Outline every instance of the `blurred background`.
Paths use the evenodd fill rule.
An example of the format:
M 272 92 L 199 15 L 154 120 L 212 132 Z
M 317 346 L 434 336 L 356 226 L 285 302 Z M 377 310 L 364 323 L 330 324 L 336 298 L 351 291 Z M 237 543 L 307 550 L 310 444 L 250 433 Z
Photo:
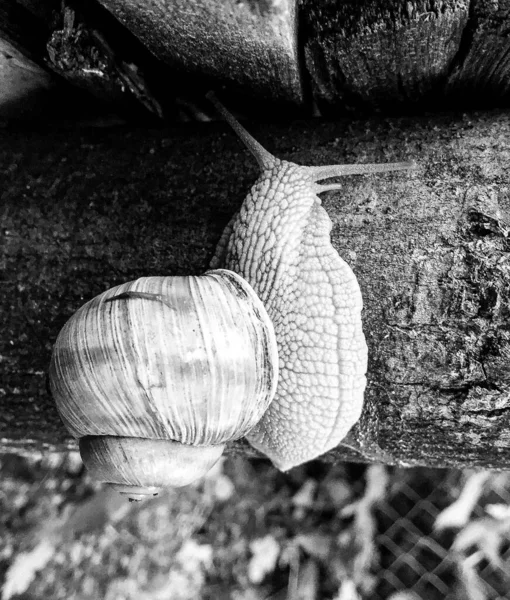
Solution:
M 233 457 L 221 460 L 204 482 L 184 488 L 169 490 L 156 499 L 139 504 L 130 503 L 115 492 L 90 481 L 82 467 L 78 453 L 33 455 L 30 459 L 3 455 L 0 465 L 0 499 L 1 505 L 0 568 L 3 600 L 11 598 L 184 600 L 208 599 L 257 600 L 451 599 L 476 600 L 507 599 L 510 581 L 510 475 L 498 473 L 419 468 L 406 469 L 375 465 L 310 463 L 283 476 L 265 461 Z

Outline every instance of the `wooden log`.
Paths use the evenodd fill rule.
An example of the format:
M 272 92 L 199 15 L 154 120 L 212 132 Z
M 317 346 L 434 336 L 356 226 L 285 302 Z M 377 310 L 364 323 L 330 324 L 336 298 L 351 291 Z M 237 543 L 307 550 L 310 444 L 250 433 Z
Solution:
M 176 68 L 198 76 L 205 84 L 214 86 L 225 85 L 235 91 L 239 91 L 275 102 L 286 102 L 300 105 L 303 101 L 303 95 L 298 54 L 296 0 L 279 0 L 239 2 L 235 0 L 193 0 L 174 0 L 165 4 L 154 0 L 101 0 L 102 4 L 124 25 L 140 39 L 159 59 Z
M 331 122 L 311 121 L 249 128 L 259 140 L 278 156 L 302 164 L 381 162 L 414 158 L 420 166 L 418 172 L 344 178 L 342 191 L 323 195 L 323 203 L 333 222 L 332 242 L 357 275 L 364 298 L 363 322 L 369 348 L 368 384 L 364 413 L 344 444 L 329 455 L 331 459 L 381 460 L 389 463 L 509 468 L 510 464 L 510 246 L 509 115 L 493 113 L 428 118 Z M 144 275 L 197 274 L 205 270 L 225 224 L 242 201 L 257 173 L 256 166 L 224 124 L 215 123 L 152 131 L 127 129 L 21 132 L 6 130 L 0 139 L 0 215 L 2 242 L 0 246 L 0 436 L 4 448 L 66 447 L 72 444 L 61 425 L 47 389 L 46 376 L 52 345 L 65 320 L 87 300 L 113 285 Z
M 494 106 L 501 105 L 510 98 L 510 40 L 508 34 L 510 23 L 510 4 L 506 2 L 489 2 L 485 0 L 477 0 L 472 3 L 470 20 L 463 37 L 463 43 L 454 63 L 447 90 L 448 94 L 458 103 L 466 104 L 466 99 L 473 104 L 473 98 L 481 106 Z
M 301 8 L 302 34 L 307 70 L 311 79 L 313 97 L 324 114 L 337 114 L 339 109 L 375 109 L 393 113 L 405 110 L 414 110 L 418 107 L 430 109 L 433 103 L 444 102 L 444 91 L 453 62 L 458 55 L 468 18 L 469 4 L 466 0 L 447 0 L 443 2 L 430 2 L 426 0 L 376 0 L 368 2 L 349 0 L 340 3 L 333 0 L 321 1 L 303 0 Z
M 241 103 L 246 114 L 276 113 L 280 110 L 312 111 L 312 96 L 323 115 L 338 117 L 339 112 L 381 111 L 395 114 L 433 109 L 508 106 L 509 94 L 508 31 L 510 12 L 506 3 L 460 0 L 373 0 L 369 2 L 325 0 L 290 0 L 262 2 L 179 0 L 164 5 L 153 0 L 101 0 L 105 7 L 92 3 L 62 7 L 56 0 L 41 3 L 34 0 L 0 0 L 0 37 L 22 53 L 23 69 L 5 48 L 0 51 L 0 98 L 22 97 L 31 77 L 34 87 L 43 87 L 41 77 L 52 79 L 45 71 L 45 64 L 80 91 L 84 90 L 131 121 L 149 117 L 173 119 L 178 111 L 185 117 L 203 118 L 206 107 L 200 102 L 206 89 L 228 86 L 232 105 L 236 103 L 236 92 L 245 93 Z M 60 87 L 66 97 L 56 111 L 63 107 L 86 111 L 79 97 Z M 32 108 L 41 108 L 37 95 Z M 5 103 L 11 112 L 11 100 L 5 99 Z M 260 105 L 264 98 L 271 103 Z

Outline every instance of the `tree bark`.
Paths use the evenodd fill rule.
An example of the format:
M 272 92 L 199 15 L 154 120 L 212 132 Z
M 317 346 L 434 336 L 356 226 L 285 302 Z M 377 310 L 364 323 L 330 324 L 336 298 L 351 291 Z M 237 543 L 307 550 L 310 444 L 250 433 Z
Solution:
M 374 162 L 414 159 L 419 165 L 417 172 L 345 177 L 341 192 L 323 194 L 323 203 L 333 222 L 332 243 L 358 276 L 364 299 L 363 322 L 369 348 L 368 384 L 363 415 L 344 443 L 331 453 L 329 459 L 379 460 L 390 463 L 509 468 L 510 464 L 510 244 L 509 117 L 502 112 L 412 119 L 328 122 L 313 121 L 249 127 L 259 141 L 277 156 L 302 164 Z M 127 129 L 21 132 L 6 130 L 0 140 L 1 219 L 0 352 L 0 434 L 4 448 L 67 447 L 73 446 L 61 424 L 47 389 L 46 375 L 53 342 L 67 318 L 87 300 L 114 285 L 145 275 L 197 274 L 205 270 L 225 224 L 242 201 L 256 175 L 256 166 L 224 124 L 212 123 L 161 131 Z

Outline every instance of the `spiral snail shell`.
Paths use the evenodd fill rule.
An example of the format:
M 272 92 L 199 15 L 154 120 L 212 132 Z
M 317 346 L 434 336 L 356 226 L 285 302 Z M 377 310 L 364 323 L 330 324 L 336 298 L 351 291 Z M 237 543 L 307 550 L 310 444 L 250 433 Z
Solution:
M 225 270 L 216 270 L 197 277 L 147 277 L 115 287 L 91 300 L 74 314 L 59 334 L 50 363 L 50 384 L 61 418 L 72 435 L 78 438 L 83 461 L 95 478 L 113 484 L 118 490 L 134 499 L 157 493 L 159 487 L 185 485 L 204 475 L 220 457 L 226 443 L 244 436 L 261 418 L 275 393 L 278 368 L 277 352 L 273 326 L 261 302 L 247 282 L 235 273 Z
M 148 277 L 113 288 L 86 304 L 69 320 L 57 339 L 50 367 L 50 384 L 59 412 L 70 432 L 79 439 L 82 457 L 92 474 L 137 500 L 156 492 L 160 486 L 185 485 L 205 474 L 222 453 L 225 443 L 246 436 L 252 445 L 267 455 L 278 468 L 284 471 L 316 457 L 337 445 L 361 416 L 368 352 L 362 329 L 362 296 L 356 277 L 331 244 L 330 233 L 332 225 L 317 193 L 340 188 L 339 183 L 321 184 L 322 180 L 338 176 L 412 169 L 413 163 L 302 166 L 275 158 L 253 139 L 213 96 L 208 96 L 256 158 L 262 172 L 239 210 L 224 231 L 211 264 L 213 270 L 200 277 Z

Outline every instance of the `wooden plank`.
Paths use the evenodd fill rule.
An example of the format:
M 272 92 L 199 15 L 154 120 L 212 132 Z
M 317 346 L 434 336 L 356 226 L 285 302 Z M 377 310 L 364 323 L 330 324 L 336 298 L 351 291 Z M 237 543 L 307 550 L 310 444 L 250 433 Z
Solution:
M 463 31 L 468 19 L 469 2 L 465 0 L 446 0 L 442 2 L 423 0 L 376 0 L 368 2 L 327 0 L 320 2 L 313 0 L 303 0 L 301 8 L 302 34 L 307 71 L 311 79 L 313 96 L 323 114 L 336 113 L 340 110 L 374 109 L 394 113 L 419 107 L 429 109 L 433 100 L 440 102 L 452 63 L 460 48 Z
M 351 266 L 360 282 L 365 304 L 363 320 L 369 348 L 369 379 L 364 414 L 345 446 L 330 454 L 331 460 L 349 458 L 413 464 L 510 468 L 510 262 L 510 179 L 510 118 L 505 112 L 428 118 L 330 122 L 310 121 L 250 128 L 259 140 L 276 155 L 305 165 L 341 162 L 381 162 L 413 158 L 421 165 L 418 172 L 345 178 L 342 191 L 324 195 L 323 203 L 333 222 L 332 243 Z M 0 434 L 4 448 L 59 447 L 69 444 L 45 385 L 52 344 L 66 319 L 85 301 L 113 285 L 144 275 L 197 274 L 205 270 L 225 223 L 240 204 L 256 175 L 256 167 L 223 123 L 152 131 L 126 129 L 24 132 L 6 130 L 0 139 L 1 222 L 0 349 Z
M 227 86 L 232 90 L 244 92 L 268 100 L 279 102 L 285 101 L 297 104 L 303 103 L 303 98 L 297 42 L 296 0 L 276 0 L 239 2 L 235 0 L 193 0 L 175 0 L 165 3 L 154 0 L 101 0 L 102 4 L 122 23 L 140 38 L 147 47 L 160 59 L 179 70 L 183 70 L 200 77 L 204 85 Z
M 52 11 L 58 7 L 58 3 L 54 0 L 48 0 L 38 5 L 30 0 L 23 3 L 13 0 L 0 0 L 0 37 L 15 47 L 32 61 L 42 65 L 45 49 L 45 45 L 49 34 Z
M 470 23 L 465 33 L 461 50 L 456 60 L 449 82 L 447 91 L 454 101 L 463 105 L 492 106 L 507 104 L 510 97 L 510 41 L 508 33 L 510 26 L 510 2 L 506 1 L 498 2 L 491 2 L 484 0 L 476 0 L 472 5 Z

